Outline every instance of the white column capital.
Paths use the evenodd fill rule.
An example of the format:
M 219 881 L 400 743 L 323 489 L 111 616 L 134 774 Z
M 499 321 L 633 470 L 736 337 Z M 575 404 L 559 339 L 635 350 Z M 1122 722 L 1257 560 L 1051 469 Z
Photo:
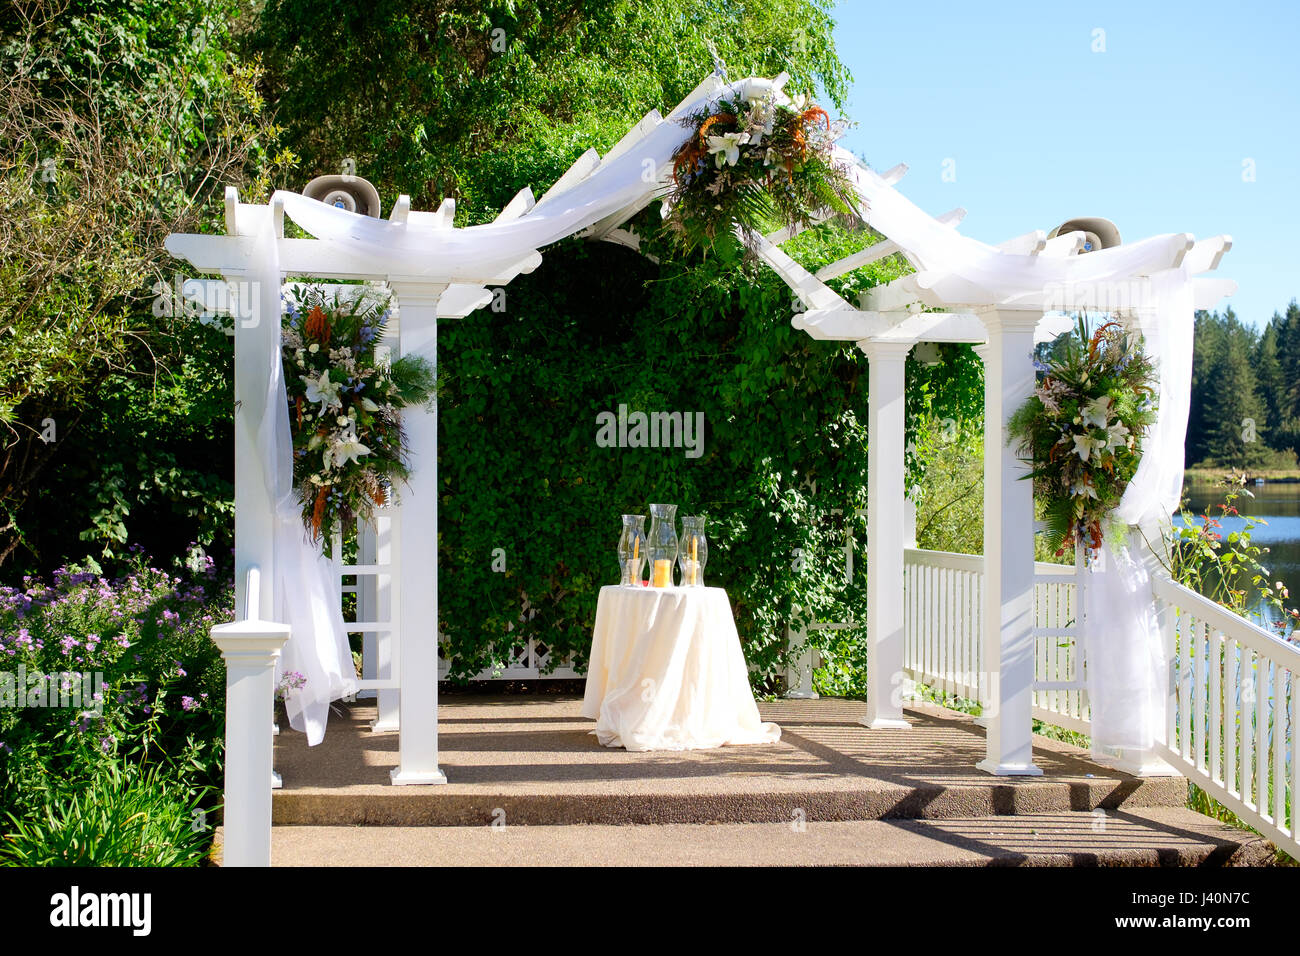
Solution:
M 449 288 L 449 283 L 418 277 L 389 276 L 386 280 L 398 299 L 399 305 L 409 309 L 431 308 L 435 310 L 443 293 Z
M 990 334 L 997 332 L 1033 332 L 1045 314 L 1042 309 L 1023 309 L 988 307 L 974 310 Z
M 868 358 L 872 362 L 879 361 L 904 361 L 913 347 L 914 343 L 893 340 L 873 339 L 858 340 L 857 346 Z
M 265 662 L 270 665 L 276 659 L 290 635 L 290 629 L 288 625 L 256 620 L 244 620 L 215 626 L 210 629 L 210 638 L 216 644 L 225 660 L 230 661 L 237 659 L 247 663 Z

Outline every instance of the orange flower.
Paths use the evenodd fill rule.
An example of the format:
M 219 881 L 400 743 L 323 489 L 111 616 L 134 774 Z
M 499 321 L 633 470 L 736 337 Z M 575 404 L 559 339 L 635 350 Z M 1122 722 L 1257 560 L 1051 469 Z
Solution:
M 821 107 L 813 106 L 807 109 L 801 114 L 800 119 L 801 123 L 810 123 L 819 117 L 828 131 L 831 126 L 828 114 Z
M 1104 324 L 1096 330 L 1089 345 L 1089 354 L 1090 358 L 1095 357 L 1097 349 L 1101 341 L 1106 330 L 1112 327 L 1122 329 L 1121 323 L 1115 321 L 1111 321 Z
M 309 313 L 303 329 L 307 335 L 318 340 L 322 344 L 328 344 L 331 335 L 329 321 L 323 309 L 319 306 L 314 306 Z
M 328 494 L 331 487 L 327 485 L 320 488 L 316 497 L 314 504 L 312 519 L 312 524 L 313 540 L 318 540 L 321 536 L 321 531 Z

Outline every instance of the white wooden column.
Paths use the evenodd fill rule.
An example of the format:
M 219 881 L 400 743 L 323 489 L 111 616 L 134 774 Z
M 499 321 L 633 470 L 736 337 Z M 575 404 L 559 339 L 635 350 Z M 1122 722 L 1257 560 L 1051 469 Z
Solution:
M 437 731 L 437 656 L 438 634 L 437 550 L 437 411 L 415 407 L 402 411 L 412 475 L 407 485 L 397 489 L 395 555 L 400 621 L 399 766 L 391 772 L 392 783 L 402 785 L 446 783 L 446 778 L 439 766 Z M 423 280 L 389 279 L 400 305 L 400 350 L 402 355 L 420 354 L 437 366 L 437 304 L 446 285 Z
M 1042 771 L 1032 763 L 1032 692 L 1034 677 L 1034 507 L 1031 481 L 1023 479 L 1029 468 L 1007 444 L 1006 421 L 1033 392 L 1035 381 L 1033 364 L 1034 331 L 1042 312 L 1017 310 L 991 310 L 980 313 L 989 337 L 983 353 L 985 364 L 984 603 L 982 684 L 988 689 L 980 696 L 986 708 L 986 758 L 976 766 L 994 775 L 1039 775 Z
M 274 531 L 276 519 L 265 469 L 274 463 L 264 463 L 258 449 L 258 430 L 265 414 L 268 389 L 266 377 L 267 356 L 280 350 L 280 279 L 277 275 L 274 290 L 260 290 L 243 270 L 222 272 L 227 281 L 234 332 L 235 558 L 235 608 L 247 609 L 247 615 L 269 621 L 275 619 Z M 258 606 L 248 607 L 245 590 L 249 569 L 260 569 L 261 582 Z M 268 318 L 261 313 L 274 310 Z
M 857 343 L 869 360 L 868 559 L 868 689 L 867 714 L 861 722 L 871 729 L 910 728 L 902 713 L 902 692 L 904 655 L 905 441 L 905 364 L 912 343 L 865 340 Z

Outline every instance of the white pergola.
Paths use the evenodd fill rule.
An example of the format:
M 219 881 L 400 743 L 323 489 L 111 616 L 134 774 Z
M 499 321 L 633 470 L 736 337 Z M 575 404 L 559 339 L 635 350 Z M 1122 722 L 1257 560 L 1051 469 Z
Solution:
M 906 729 L 896 687 L 903 673 L 905 511 L 904 389 L 906 356 L 917 342 L 974 342 L 985 363 L 985 590 L 983 636 L 989 712 L 985 772 L 1003 775 L 1036 774 L 1031 751 L 1031 696 L 1033 688 L 1033 497 L 1024 466 L 1005 442 L 1005 419 L 1034 389 L 1033 346 L 1061 330 L 1059 310 L 1091 309 L 1132 316 L 1145 307 L 1143 289 L 1159 270 L 1212 271 L 1231 244 L 1227 236 L 1198 242 L 1184 233 L 1145 241 L 1131 271 L 1096 282 L 1084 268 L 1076 279 L 1068 264 L 1107 253 L 1082 253 L 1082 234 L 1032 232 L 996 247 L 996 252 L 1030 278 L 1043 262 L 1041 285 L 1009 293 L 971 280 L 969 269 L 944 267 L 941 248 L 915 239 L 954 232 L 963 210 L 920 221 L 892 190 L 906 169 L 902 165 L 880 176 L 859 168 L 867 222 L 886 238 L 812 275 L 779 248 L 791 235 L 783 231 L 763 240 L 760 254 L 805 304 L 792 323 L 816 339 L 855 342 L 869 358 L 868 613 L 870 688 L 864 724 L 871 729 Z M 492 301 L 492 290 L 541 264 L 538 246 L 478 268 L 403 255 L 399 267 L 373 241 L 361 242 L 347 230 L 328 238 L 286 238 L 282 195 L 263 205 L 241 203 L 234 189 L 226 190 L 225 235 L 172 235 L 167 251 L 220 280 L 190 282 L 185 290 L 209 310 L 234 312 L 237 622 L 212 631 L 228 665 L 226 820 L 226 861 L 269 864 L 272 672 L 288 629 L 274 621 L 272 511 L 265 476 L 276 464 L 259 458 L 256 434 L 266 410 L 265 356 L 279 351 L 279 322 L 260 320 L 246 305 L 259 275 L 258 244 L 271 229 L 281 275 L 383 282 L 399 305 L 388 343 L 400 354 L 421 354 L 435 362 L 438 321 L 462 318 Z M 399 766 L 391 772 L 394 785 L 445 783 L 439 761 L 437 707 L 437 412 L 412 407 L 403 413 L 414 474 L 392 509 L 382 556 L 372 549 L 343 573 L 391 577 L 391 613 L 386 621 L 365 621 L 352 630 L 389 635 L 376 644 L 381 667 L 361 688 L 379 692 L 379 728 L 399 730 Z M 604 157 L 588 150 L 539 201 L 525 188 L 502 211 L 495 224 L 521 226 L 554 219 L 553 239 L 572 234 L 639 247 L 626 222 L 661 194 L 671 172 L 671 151 L 686 133 L 674 121 L 729 87 L 779 91 L 786 77 L 727 84 L 713 75 L 665 118 L 653 110 Z M 825 284 L 829 280 L 898 252 L 919 270 L 849 303 Z M 432 212 L 413 211 L 403 195 L 391 210 L 387 235 L 459 238 L 451 199 Z M 1232 290 L 1231 283 L 1196 280 L 1197 307 L 1207 307 Z M 906 235 L 891 235 L 894 222 L 907 222 Z
M 1232 244 L 1228 235 L 1197 241 L 1189 233 L 1162 237 L 1141 271 L 1100 281 L 1048 281 L 1036 296 L 1020 296 L 1013 302 L 941 268 L 928 268 L 914 251 L 887 237 L 810 274 L 779 248 L 792 235 L 784 230 L 760 242 L 760 256 L 787 283 L 807 309 L 794 314 L 792 324 L 820 341 L 854 341 L 869 360 L 868 594 L 869 684 L 866 727 L 907 729 L 897 688 L 904 675 L 904 566 L 911 530 L 904 525 L 914 508 L 905 485 L 905 361 L 912 348 L 920 342 L 971 343 L 985 364 L 984 477 L 984 593 L 982 701 L 986 716 L 986 756 L 978 768 L 996 775 L 1038 775 L 1032 760 L 1032 697 L 1035 683 L 1034 512 L 1032 484 L 1023 480 L 1029 469 L 1007 442 L 1006 421 L 1031 395 L 1035 386 L 1034 347 L 1070 329 L 1069 311 L 1111 312 L 1130 325 L 1141 309 L 1149 307 L 1146 285 L 1158 271 L 1184 269 L 1191 275 L 1213 271 Z M 847 302 L 825 282 L 894 254 L 904 255 L 919 271 L 865 292 L 857 305 Z M 1077 229 L 1053 237 L 1039 229 L 1002 243 L 997 250 L 1010 257 L 1068 259 L 1085 255 L 1086 235 Z M 1199 279 L 1193 282 L 1197 309 L 1208 308 L 1236 289 L 1232 281 Z M 1122 754 L 1121 764 L 1138 772 L 1156 762 L 1150 754 Z M 932 219 L 934 226 L 953 229 L 966 213 L 959 208 Z M 878 178 L 891 188 L 908 170 L 900 164 Z

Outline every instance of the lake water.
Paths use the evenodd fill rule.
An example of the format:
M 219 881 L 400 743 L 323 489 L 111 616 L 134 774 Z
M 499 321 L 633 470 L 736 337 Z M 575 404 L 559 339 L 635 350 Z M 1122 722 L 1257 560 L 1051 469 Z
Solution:
M 1252 534 L 1252 543 L 1270 550 L 1262 559 L 1274 582 L 1281 580 L 1293 595 L 1287 602 L 1288 607 L 1300 605 L 1300 484 L 1274 483 L 1247 487 L 1253 496 L 1241 495 L 1233 504 L 1239 511 L 1267 524 L 1257 524 Z M 1197 483 L 1189 487 L 1190 510 L 1201 516 L 1209 506 L 1211 517 L 1218 517 L 1219 509 L 1214 506 L 1223 501 L 1223 491 L 1210 484 Z M 1218 530 L 1224 536 L 1244 529 L 1245 519 L 1238 517 L 1221 518 L 1222 528 Z

